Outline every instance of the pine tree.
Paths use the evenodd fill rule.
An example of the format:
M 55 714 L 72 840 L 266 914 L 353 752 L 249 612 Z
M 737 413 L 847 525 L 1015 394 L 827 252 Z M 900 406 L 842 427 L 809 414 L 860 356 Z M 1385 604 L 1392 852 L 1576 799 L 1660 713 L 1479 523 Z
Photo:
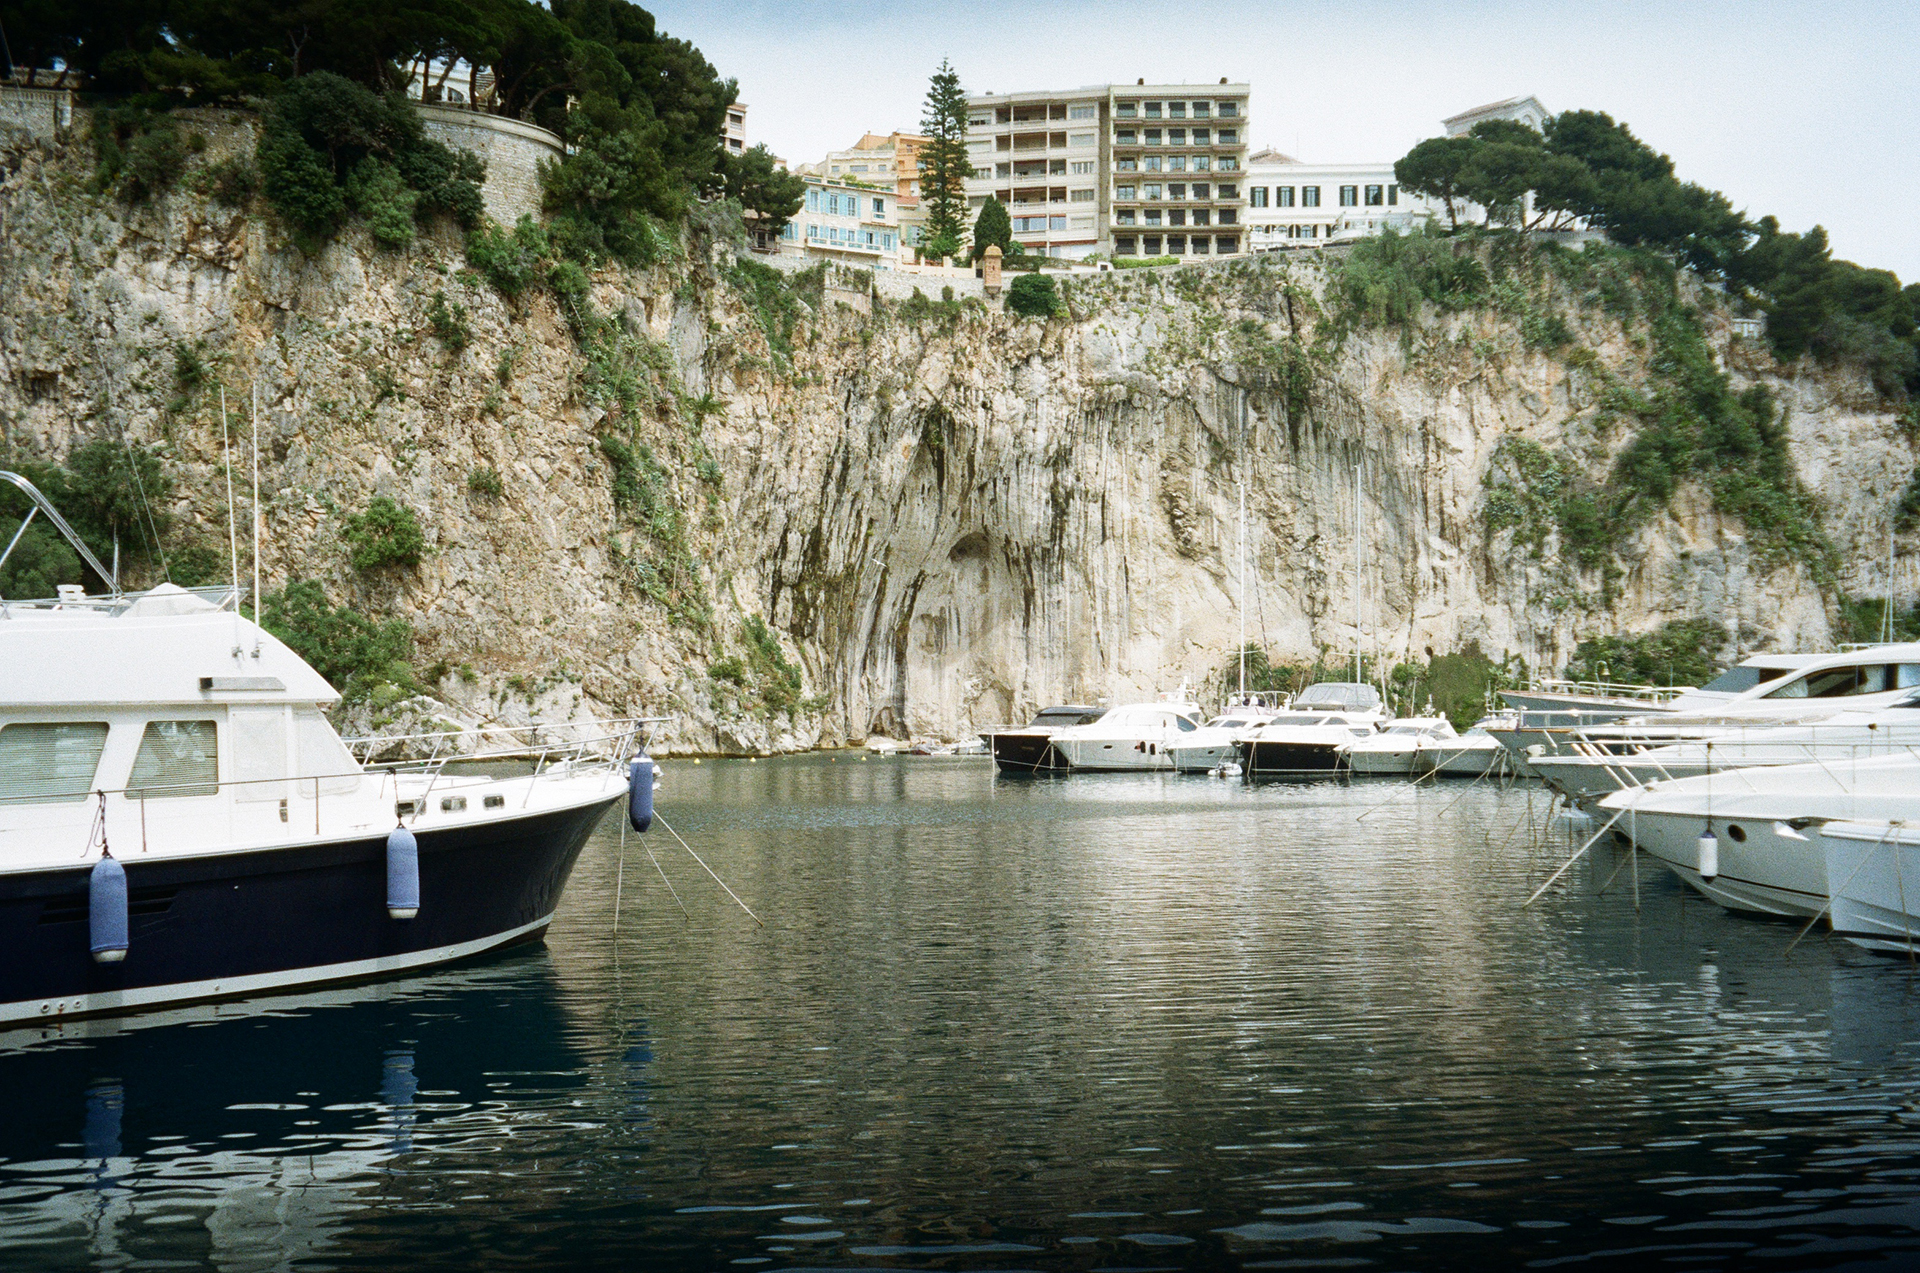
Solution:
M 1012 256 L 1021 249 L 1012 238 L 1011 220 L 1006 208 L 997 198 L 989 197 L 983 205 L 974 227 L 971 260 L 981 260 L 989 246 L 997 245 L 1001 248 L 1003 256 Z
M 921 190 L 927 209 L 926 231 L 928 255 L 946 256 L 959 255 L 964 235 L 965 182 L 972 168 L 966 141 L 967 110 L 965 95 L 956 72 L 945 58 L 931 79 L 921 128 L 930 140 L 920 151 Z

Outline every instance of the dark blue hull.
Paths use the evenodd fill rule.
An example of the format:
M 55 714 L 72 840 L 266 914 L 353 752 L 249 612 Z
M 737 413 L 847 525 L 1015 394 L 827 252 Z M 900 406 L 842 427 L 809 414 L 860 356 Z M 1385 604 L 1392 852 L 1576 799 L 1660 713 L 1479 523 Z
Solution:
M 414 920 L 391 920 L 386 909 L 385 833 L 364 839 L 181 859 L 122 856 L 130 889 L 130 943 L 124 963 L 97 964 L 90 955 L 87 907 L 88 865 L 0 876 L 0 1023 L 90 1015 L 405 972 L 541 936 L 588 835 L 617 794 L 586 806 L 475 825 L 417 830 L 422 907 Z

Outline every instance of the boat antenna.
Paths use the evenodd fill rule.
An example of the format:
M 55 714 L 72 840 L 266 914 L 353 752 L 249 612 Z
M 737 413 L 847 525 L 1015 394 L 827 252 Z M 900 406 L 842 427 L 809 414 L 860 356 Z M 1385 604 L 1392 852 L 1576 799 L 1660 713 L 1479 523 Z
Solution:
M 231 468 L 231 456 L 228 415 L 224 392 L 224 384 L 220 386 L 220 411 L 222 423 L 223 457 L 225 461 L 227 497 L 229 514 L 230 561 L 235 624 L 235 655 L 240 653 L 239 601 L 240 597 L 237 558 L 237 540 L 236 517 Z
M 258 395 L 256 382 L 251 386 L 252 442 L 252 561 L 253 573 L 251 598 L 256 629 L 253 655 L 257 660 L 260 656 L 259 619 L 261 611 L 260 588 L 260 543 L 262 528 L 260 505 L 258 430 Z

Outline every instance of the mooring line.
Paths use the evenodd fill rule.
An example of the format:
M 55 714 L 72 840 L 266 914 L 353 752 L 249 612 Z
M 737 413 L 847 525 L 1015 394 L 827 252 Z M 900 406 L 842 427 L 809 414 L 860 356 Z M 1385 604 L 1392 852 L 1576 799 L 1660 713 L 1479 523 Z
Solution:
M 1529 906 L 1542 894 L 1604 835 L 1626 811 L 1620 809 L 1565 863 L 1531 896 L 1523 906 Z
M 665 819 L 656 812 L 656 817 L 669 832 L 694 859 L 757 925 L 764 927 L 764 923 L 759 918 L 677 833 Z

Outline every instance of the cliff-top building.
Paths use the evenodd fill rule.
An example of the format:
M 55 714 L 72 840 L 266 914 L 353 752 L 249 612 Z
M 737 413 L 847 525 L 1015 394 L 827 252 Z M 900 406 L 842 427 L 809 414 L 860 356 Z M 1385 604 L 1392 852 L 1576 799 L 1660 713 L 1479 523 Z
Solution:
M 1097 253 L 1113 256 L 1214 256 L 1243 254 L 1248 86 L 1223 80 L 1216 85 L 1102 85 L 1067 91 L 976 95 L 968 98 L 968 142 L 974 169 L 966 187 L 972 219 L 989 197 L 1007 203 L 1015 237 L 1028 251 L 1075 260 Z

